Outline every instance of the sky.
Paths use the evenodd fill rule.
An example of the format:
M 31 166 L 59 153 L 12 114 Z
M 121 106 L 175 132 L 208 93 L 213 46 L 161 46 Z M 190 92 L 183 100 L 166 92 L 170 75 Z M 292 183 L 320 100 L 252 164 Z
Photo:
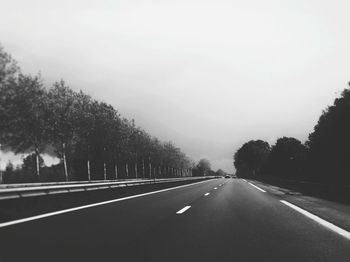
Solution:
M 350 18 L 349 14 L 350 4 L 349 0 L 195 0 L 140 0 L 89 1 L 85 0 L 1 0 L 0 31 L 0 41 L 4 47 L 19 63 L 23 72 L 35 74 L 40 72 L 47 86 L 62 78 L 75 90 L 82 90 L 96 99 L 110 103 L 125 117 L 135 119 L 137 124 L 153 135 L 165 141 L 171 140 L 195 161 L 208 157 L 214 170 L 220 168 L 228 172 L 233 172 L 232 155 L 243 143 L 253 139 L 263 139 L 272 144 L 281 136 L 293 136 L 305 142 L 322 112 L 347 85 L 350 80 Z M 0 157 L 3 165 L 9 160 L 16 160 L 12 154 L 3 152 Z

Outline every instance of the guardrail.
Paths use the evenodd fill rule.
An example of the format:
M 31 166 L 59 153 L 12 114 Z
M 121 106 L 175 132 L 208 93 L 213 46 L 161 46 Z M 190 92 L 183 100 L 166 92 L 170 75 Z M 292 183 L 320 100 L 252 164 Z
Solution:
M 218 177 L 214 176 L 207 176 L 205 177 L 186 177 L 180 178 L 158 179 L 138 179 L 119 181 L 112 180 L 110 181 L 97 181 L 89 182 L 85 181 L 81 182 L 69 182 L 47 183 L 23 184 L 14 184 L 2 185 L 0 188 L 0 201 L 2 200 L 18 198 L 48 195 L 64 193 L 78 192 L 96 190 L 104 189 L 108 189 L 140 185 L 144 185 L 176 182 L 196 180 L 204 180 L 216 178 Z

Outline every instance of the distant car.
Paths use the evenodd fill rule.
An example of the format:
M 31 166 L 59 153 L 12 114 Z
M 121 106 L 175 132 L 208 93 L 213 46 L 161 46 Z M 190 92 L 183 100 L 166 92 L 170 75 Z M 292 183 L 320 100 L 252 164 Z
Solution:
M 225 178 L 231 178 L 231 176 L 229 175 L 225 175 Z

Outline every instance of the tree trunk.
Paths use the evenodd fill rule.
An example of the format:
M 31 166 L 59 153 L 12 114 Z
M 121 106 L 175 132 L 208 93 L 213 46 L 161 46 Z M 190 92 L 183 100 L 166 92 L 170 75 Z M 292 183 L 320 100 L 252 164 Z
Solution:
M 145 163 L 143 158 L 142 161 L 142 170 L 143 168 L 142 173 L 142 177 L 144 180 L 145 176 Z
M 152 167 L 151 160 L 149 157 L 149 178 L 153 177 L 152 176 Z
M 107 180 L 106 165 L 106 162 L 104 162 L 104 180 Z
M 152 178 L 152 166 L 151 157 L 148 157 L 149 172 L 148 174 L 150 179 Z
M 126 176 L 128 179 L 129 175 L 129 167 L 127 162 L 126 164 Z
M 115 178 L 118 179 L 118 168 L 117 170 L 118 166 L 117 168 L 117 163 L 115 163 Z
M 106 167 L 106 162 L 104 161 L 103 165 L 104 167 L 104 180 L 108 179 L 107 178 Z M 104 154 L 103 158 L 104 156 L 104 160 L 106 156 L 105 157 L 106 153 L 105 155 L 106 148 L 104 148 Z
M 35 150 L 36 158 L 36 172 L 38 180 L 40 180 L 40 162 L 39 164 L 40 159 L 40 155 L 38 149 Z
M 65 143 L 62 144 L 63 154 L 63 160 L 64 168 L 65 176 L 65 180 L 68 181 L 68 175 L 67 164 L 66 160 L 65 147 Z
M 88 180 L 91 181 L 91 173 L 90 166 L 90 162 L 91 161 L 87 160 L 87 168 L 88 176 Z
M 136 180 L 138 177 L 137 170 L 138 172 L 137 167 L 137 161 L 136 159 L 135 166 L 135 176 Z

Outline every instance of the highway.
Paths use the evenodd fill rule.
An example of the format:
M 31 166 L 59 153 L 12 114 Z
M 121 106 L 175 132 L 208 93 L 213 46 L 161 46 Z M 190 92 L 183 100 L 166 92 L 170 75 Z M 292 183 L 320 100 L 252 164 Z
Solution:
M 254 261 L 333 261 L 350 261 L 350 240 L 313 220 L 280 201 L 281 199 L 241 179 L 227 179 L 221 178 L 187 185 L 117 201 L 101 204 L 12 225 L 1 225 L 0 230 L 0 261 L 126 261 Z

